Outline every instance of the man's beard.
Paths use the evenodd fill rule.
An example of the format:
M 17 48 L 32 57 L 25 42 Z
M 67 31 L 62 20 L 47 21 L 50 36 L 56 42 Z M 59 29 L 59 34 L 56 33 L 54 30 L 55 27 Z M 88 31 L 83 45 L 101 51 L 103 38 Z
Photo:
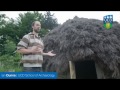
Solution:
M 40 33 L 38 32 L 41 30 L 38 29 L 34 30 L 36 33 Z

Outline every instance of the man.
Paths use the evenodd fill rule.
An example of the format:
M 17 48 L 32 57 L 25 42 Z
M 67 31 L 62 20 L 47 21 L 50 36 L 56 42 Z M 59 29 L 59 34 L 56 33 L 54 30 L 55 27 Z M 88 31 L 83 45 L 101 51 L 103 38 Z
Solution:
M 39 21 L 34 21 L 32 24 L 32 26 L 33 32 L 27 33 L 29 34 L 24 35 L 20 42 L 18 43 L 17 47 L 17 51 L 22 54 L 23 54 L 21 62 L 23 63 L 23 71 L 28 72 L 26 71 L 31 72 L 38 72 L 42 71 L 43 55 L 54 56 L 57 54 L 53 54 L 52 51 L 47 52 L 49 53 L 45 53 L 43 52 L 44 46 L 44 45 L 39 35 L 38 34 L 41 28 L 41 25 Z

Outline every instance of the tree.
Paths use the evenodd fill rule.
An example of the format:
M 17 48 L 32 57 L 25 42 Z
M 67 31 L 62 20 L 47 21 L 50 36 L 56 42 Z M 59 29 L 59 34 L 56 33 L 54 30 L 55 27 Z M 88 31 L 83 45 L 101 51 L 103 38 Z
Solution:
M 7 41 L 6 39 L 6 43 L 4 45 L 4 50 L 5 54 L 13 54 L 15 52 L 16 48 L 16 44 L 12 41 L 8 39 Z
M 9 40 L 11 42 L 15 43 L 17 45 L 20 40 L 25 34 L 27 34 L 32 31 L 32 27 L 31 26 L 33 21 L 37 20 L 41 22 L 41 27 L 42 25 L 41 29 L 40 33 L 39 33 L 41 37 L 43 37 L 52 29 L 58 25 L 57 20 L 54 16 L 55 15 L 50 15 L 52 14 L 48 11 L 49 12 L 45 12 L 47 13 L 43 15 L 43 14 L 38 12 L 38 11 L 29 12 L 31 11 L 27 12 L 23 14 L 20 13 L 17 19 L 18 20 L 15 20 L 11 18 L 6 17 L 6 15 L 5 14 L 1 14 L 0 17 L 0 52 L 1 54 L 5 54 L 6 53 L 5 49 L 6 47 L 4 46 L 9 44 L 5 44 L 9 42 L 6 40 Z
M 43 24 L 43 28 L 51 30 L 57 26 L 58 26 L 58 24 L 57 20 L 54 16 L 54 14 L 51 14 L 50 10 L 49 12 L 48 10 L 44 16 L 45 20 L 44 18 Z
M 4 50 L 4 44 L 6 39 L 2 33 L 5 27 L 6 23 L 5 19 L 6 17 L 6 15 L 5 14 L 1 14 L 0 17 L 0 55 Z
M 19 16 L 17 20 L 18 22 L 19 29 L 17 33 L 19 34 L 19 38 L 20 40 L 23 36 L 24 35 L 30 32 L 31 31 L 32 31 L 31 25 L 33 21 L 37 20 L 41 22 L 41 26 L 42 26 L 41 30 L 39 34 L 42 36 L 40 37 L 44 37 L 51 29 L 55 28 L 58 24 L 57 20 L 54 16 L 53 14 L 52 16 L 50 12 L 46 12 L 46 14 L 42 15 L 44 14 L 37 12 L 39 11 L 34 11 L 32 12 L 28 12 L 23 14 L 19 14 Z

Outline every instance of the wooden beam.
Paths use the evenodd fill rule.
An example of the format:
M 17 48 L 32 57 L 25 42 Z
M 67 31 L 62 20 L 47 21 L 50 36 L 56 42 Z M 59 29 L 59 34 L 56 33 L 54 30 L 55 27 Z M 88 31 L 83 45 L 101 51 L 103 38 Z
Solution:
M 71 61 L 69 61 L 70 73 L 70 78 L 72 79 L 76 79 L 76 75 L 75 68 L 75 64 Z
M 95 63 L 96 70 L 97 78 L 98 79 L 105 79 L 104 73 L 101 69 L 97 63 Z

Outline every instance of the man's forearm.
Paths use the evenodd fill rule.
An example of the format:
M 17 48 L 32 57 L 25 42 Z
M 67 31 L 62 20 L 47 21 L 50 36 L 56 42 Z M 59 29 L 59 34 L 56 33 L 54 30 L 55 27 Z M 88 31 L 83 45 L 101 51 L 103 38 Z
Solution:
M 47 56 L 48 56 L 48 53 L 44 53 L 43 51 L 42 55 Z
M 31 54 L 33 52 L 29 49 L 21 49 L 19 50 L 16 51 L 22 54 Z
M 22 54 L 30 54 L 34 52 L 30 49 L 21 49 L 16 51 Z M 49 56 L 48 53 L 43 53 L 45 52 L 41 53 L 39 53 L 45 56 Z

